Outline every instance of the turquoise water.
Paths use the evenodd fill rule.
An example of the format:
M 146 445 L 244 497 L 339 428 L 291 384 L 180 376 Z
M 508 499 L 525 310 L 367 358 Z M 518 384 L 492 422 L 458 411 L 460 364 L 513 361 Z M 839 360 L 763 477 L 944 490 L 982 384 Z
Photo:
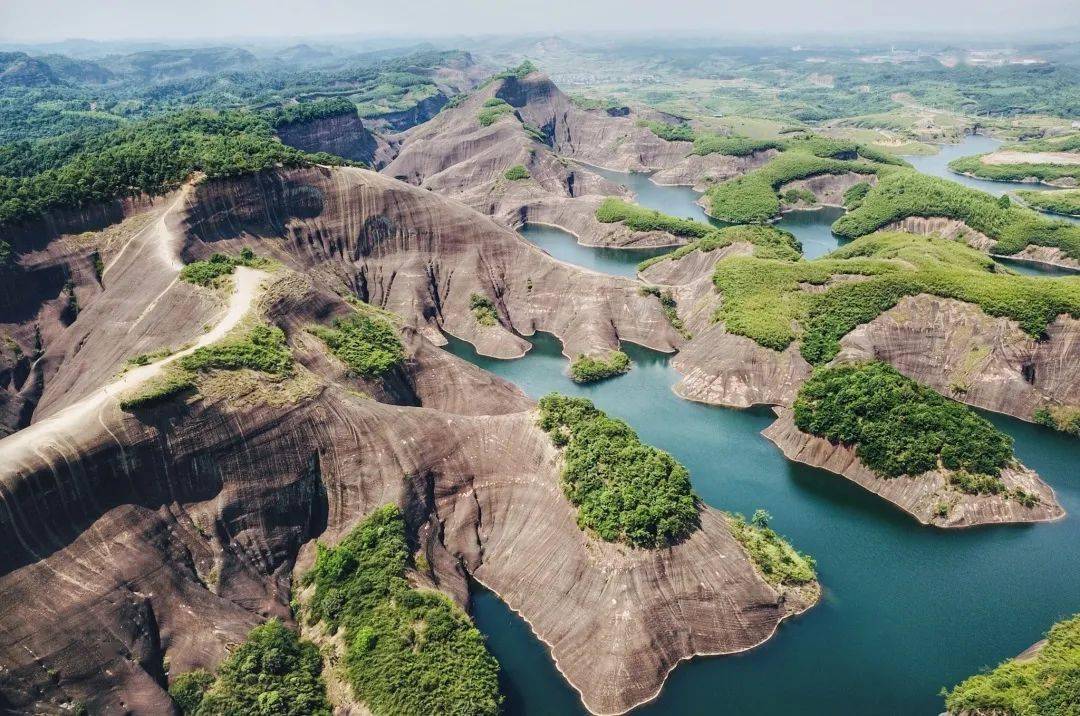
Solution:
M 629 421 L 647 441 L 671 452 L 690 469 L 695 489 L 711 506 L 750 514 L 760 506 L 774 514 L 773 525 L 799 548 L 817 557 L 824 592 L 822 602 L 808 613 L 785 623 L 768 643 L 742 655 L 695 659 L 676 668 L 658 699 L 634 714 L 939 714 L 939 689 L 1027 648 L 1054 622 L 1080 609 L 1080 567 L 1075 550 L 1080 541 L 1079 443 L 1056 433 L 1001 416 L 988 416 L 1016 439 L 1016 453 L 1052 485 L 1070 517 L 1055 523 L 1033 526 L 1007 526 L 948 532 L 924 527 L 886 502 L 838 476 L 786 460 L 759 432 L 772 421 L 768 409 L 728 410 L 680 400 L 669 389 L 679 378 L 665 356 L 630 344 L 623 347 L 635 363 L 629 374 L 599 384 L 581 387 L 569 380 L 558 340 L 539 333 L 525 358 L 505 362 L 478 356 L 469 344 L 451 338 L 448 350 L 510 380 L 536 398 L 552 390 L 590 398 L 609 413 Z M 488 591 L 476 591 L 473 614 L 502 667 L 508 714 L 567 714 L 584 712 L 576 693 L 558 676 L 545 647 L 521 620 Z
M 636 265 L 642 260 L 670 252 L 673 248 L 653 249 L 617 249 L 586 247 L 578 243 L 575 236 L 558 228 L 544 225 L 527 224 L 519 229 L 519 234 L 557 259 L 599 272 L 630 277 L 636 277 Z
M 1053 524 L 945 531 L 924 527 L 886 502 L 838 476 L 789 461 L 759 434 L 773 419 L 768 409 L 730 410 L 680 400 L 669 388 L 680 379 L 665 355 L 624 343 L 635 365 L 628 374 L 599 384 L 579 386 L 567 378 L 568 364 L 555 337 L 537 333 L 525 358 L 506 362 L 477 355 L 470 344 L 451 338 L 447 350 L 519 385 L 534 398 L 553 390 L 589 398 L 610 414 L 627 420 L 647 441 L 671 452 L 690 469 L 696 491 L 713 507 L 749 514 L 761 506 L 773 513 L 773 525 L 799 549 L 816 556 L 824 592 L 820 605 L 785 624 L 767 644 L 741 655 L 695 659 L 676 668 L 658 699 L 634 714 L 938 714 L 941 709 L 940 689 L 1026 649 L 1054 622 L 1080 610 L 1080 519 L 1080 441 L 1004 416 L 987 416 L 1016 440 L 1016 454 L 1051 485 L 1070 516 Z M 476 588 L 472 613 L 502 667 L 508 714 L 584 714 L 577 695 L 558 674 L 545 647 L 521 620 L 490 592 Z M 626 276 L 641 257 L 581 247 L 564 232 L 538 232 L 535 226 L 522 234 L 566 261 Z M 640 204 L 689 219 L 709 220 L 694 202 L 698 195 L 687 187 L 657 187 L 643 174 L 601 172 L 636 191 Z M 840 210 L 788 213 L 779 224 L 797 235 L 810 258 L 827 252 L 839 244 L 828 228 Z M 1019 264 L 1014 266 L 1025 273 L 1048 274 Z

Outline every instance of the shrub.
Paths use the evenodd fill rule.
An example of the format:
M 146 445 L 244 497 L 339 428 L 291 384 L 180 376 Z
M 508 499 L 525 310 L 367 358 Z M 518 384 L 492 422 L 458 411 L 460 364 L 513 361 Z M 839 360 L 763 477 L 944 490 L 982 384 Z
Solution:
M 285 341 L 284 333 L 277 327 L 258 325 L 251 329 L 246 335 L 226 340 L 210 346 L 198 348 L 192 353 L 179 359 L 178 364 L 187 371 L 232 370 L 249 369 L 277 376 L 286 376 L 293 372 L 293 359 Z
M 345 674 L 355 696 L 378 716 L 394 714 L 469 714 L 481 716 L 498 714 L 502 699 L 498 691 L 498 664 L 486 649 L 483 637 L 460 608 L 440 592 L 412 589 L 406 577 L 409 555 L 403 515 L 396 506 L 386 505 L 370 514 L 334 549 L 318 545 L 315 564 L 303 579 L 304 584 L 315 584 L 308 617 L 310 623 L 325 622 L 333 633 L 343 627 L 346 647 Z
M 473 293 L 470 297 L 470 309 L 478 323 L 483 326 L 495 326 L 498 322 L 498 314 L 492 301 L 487 297 L 481 294 Z
M 1074 406 L 1054 406 L 1050 408 L 1040 408 L 1033 413 L 1033 420 L 1038 424 L 1076 436 L 1080 437 L 1080 407 Z
M 670 124 L 663 122 L 647 120 L 639 120 L 637 124 L 639 126 L 648 128 L 651 132 L 660 138 L 669 141 L 694 141 L 695 137 L 694 130 L 688 125 L 684 123 L 676 124 Z
M 685 327 L 683 322 L 678 315 L 677 308 L 677 302 L 669 288 L 662 291 L 657 287 L 653 286 L 644 286 L 638 290 L 643 295 L 650 295 L 655 297 L 659 302 L 665 317 L 671 326 L 685 338 L 689 340 L 692 336 Z
M 957 241 L 899 233 L 864 236 L 824 257 L 809 261 L 779 261 L 745 257 L 730 257 L 717 263 L 713 279 L 724 300 L 713 319 L 725 321 L 727 331 L 749 337 L 766 347 L 781 351 L 800 336 L 802 356 L 815 365 L 827 362 L 838 353 L 840 339 L 857 326 L 872 320 L 906 296 L 924 293 L 978 305 L 988 315 L 1014 318 L 1032 337 L 1041 337 L 1049 322 L 1063 313 L 1080 318 L 1080 284 L 1071 278 L 1051 279 L 998 273 L 991 258 Z M 803 289 L 806 284 L 828 286 L 824 292 L 812 293 Z M 861 281 L 834 281 L 837 276 L 859 276 Z
M 317 647 L 312 643 L 301 639 L 277 619 L 271 619 L 250 632 L 245 642 L 220 665 L 215 681 L 202 695 L 195 710 L 183 712 L 207 716 L 222 714 L 279 714 L 283 716 L 330 716 L 332 712 L 322 675 L 322 658 Z M 185 682 L 183 696 L 189 703 L 197 698 L 197 692 L 206 679 L 200 676 Z
M 717 229 L 700 239 L 661 256 L 652 257 L 641 262 L 637 268 L 639 272 L 645 270 L 650 266 L 665 260 L 679 260 L 694 251 L 709 252 L 739 242 L 747 242 L 754 246 L 754 256 L 760 258 L 769 258 L 787 261 L 796 261 L 802 258 L 800 242 L 789 232 L 770 225 L 742 225 Z
M 183 715 L 196 714 L 206 692 L 213 683 L 215 679 L 214 675 L 204 669 L 197 669 L 178 676 L 169 687 L 168 693 Z
M 784 192 L 783 199 L 786 204 L 796 204 L 801 202 L 812 205 L 817 203 L 817 197 L 811 191 L 804 189 L 790 188 Z
M 397 331 L 389 321 L 380 317 L 368 315 L 357 315 L 335 319 L 332 328 L 320 326 L 310 326 L 306 330 L 321 339 L 339 359 L 343 361 L 353 373 L 367 379 L 373 379 L 383 375 L 404 361 L 405 352 Z
M 1041 211 L 1076 217 L 1080 217 L 1080 190 L 1068 190 L 1064 191 L 1022 191 L 1016 192 L 1025 203 Z
M 867 194 L 859 207 L 837 220 L 833 225 L 833 231 L 844 238 L 854 238 L 868 234 L 896 221 L 909 217 L 945 217 L 958 220 L 996 241 L 995 253 L 1014 254 L 1030 244 L 1057 247 L 1070 257 L 1080 259 L 1080 227 L 1066 222 L 1047 219 L 1028 209 L 1011 205 L 1002 205 L 992 196 L 950 181 L 913 172 L 894 172 L 885 177 Z
M 867 182 L 858 182 L 850 187 L 844 192 L 842 200 L 844 208 L 851 210 L 859 207 L 872 186 Z
M 602 223 L 613 223 L 620 222 L 634 231 L 663 231 L 678 236 L 700 238 L 709 235 L 716 230 L 710 225 L 690 219 L 683 219 L 664 214 L 658 211 L 644 208 L 617 198 L 609 197 L 604 200 L 596 210 L 596 219 Z
M 1077 696 L 1080 692 L 1080 613 L 1053 626 L 1046 636 L 1046 643 L 1035 656 L 1024 661 L 1009 660 L 984 673 L 970 677 L 950 691 L 942 691 L 949 714 L 972 713 L 983 713 L 1049 716 L 1073 716 L 1076 712 Z
M 983 154 L 955 159 L 948 164 L 949 169 L 954 172 L 992 181 L 1016 181 L 1021 182 L 1031 178 L 1044 182 L 1049 182 L 1065 178 L 1080 179 L 1080 168 L 1075 165 L 1028 163 L 1002 164 L 987 164 L 982 161 Z
M 180 275 L 181 279 L 197 285 L 208 286 L 215 282 L 219 277 L 232 274 L 236 266 L 244 266 L 256 268 L 264 268 L 271 264 L 269 260 L 257 257 L 251 249 L 244 247 L 237 257 L 219 253 L 212 254 L 208 259 L 193 262 L 186 265 L 181 269 Z
M 814 560 L 810 556 L 797 552 L 784 538 L 768 527 L 767 521 L 756 519 L 748 523 L 741 514 L 725 514 L 726 518 L 733 537 L 743 546 L 752 562 L 765 580 L 774 585 L 793 585 L 804 584 L 814 580 L 816 576 Z M 754 514 L 756 518 L 765 511 L 759 510 Z
M 498 98 L 493 97 L 485 101 L 480 112 L 478 113 L 477 118 L 481 126 L 487 127 L 493 124 L 504 116 L 508 115 L 513 112 L 513 107 L 503 100 Z
M 999 492 L 1005 489 L 999 478 L 1000 471 L 1013 460 L 1012 439 L 969 408 L 918 384 L 883 362 L 845 364 L 817 369 L 801 388 L 793 407 L 796 426 L 802 431 L 853 447 L 865 465 L 883 477 L 916 476 L 941 466 L 953 472 L 952 481 L 965 492 Z
M 711 134 L 699 134 L 693 139 L 694 144 L 693 154 L 700 155 L 719 154 L 733 156 L 748 156 L 756 152 L 771 149 L 779 149 L 783 147 L 783 142 L 776 140 L 762 140 L 739 136 L 723 136 Z
M 656 548 L 670 544 L 690 534 L 698 525 L 698 500 L 692 491 L 687 470 L 668 453 L 642 443 L 635 432 L 623 421 L 613 419 L 596 409 L 590 401 L 551 393 L 540 400 L 540 427 L 551 435 L 557 446 L 566 445 L 562 486 L 567 497 L 578 509 L 578 523 L 581 528 L 591 530 L 606 541 L 621 541 L 636 547 Z
M 504 176 L 508 181 L 517 181 L 529 179 L 531 176 L 528 170 L 522 165 L 518 164 L 511 167 L 505 171 Z
M 584 355 L 580 355 L 572 362 L 570 371 L 572 379 L 578 383 L 590 383 L 623 374 L 629 371 L 631 363 L 628 355 L 620 351 L 612 351 L 606 359 L 595 358 Z

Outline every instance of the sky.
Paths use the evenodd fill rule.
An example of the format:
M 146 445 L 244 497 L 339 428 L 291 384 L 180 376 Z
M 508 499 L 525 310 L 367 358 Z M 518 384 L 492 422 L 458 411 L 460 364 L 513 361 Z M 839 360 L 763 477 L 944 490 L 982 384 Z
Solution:
M 603 32 L 627 34 L 685 31 L 716 34 L 780 34 L 830 32 L 928 32 L 956 34 L 1003 34 L 1080 26 L 1080 0 L 769 0 L 755 3 L 742 0 L 422 0 L 83 0 L 0 0 L 0 41 L 31 42 L 77 38 L 100 39 L 170 39 L 287 37 L 349 35 L 437 36 L 441 35 L 570 32 Z

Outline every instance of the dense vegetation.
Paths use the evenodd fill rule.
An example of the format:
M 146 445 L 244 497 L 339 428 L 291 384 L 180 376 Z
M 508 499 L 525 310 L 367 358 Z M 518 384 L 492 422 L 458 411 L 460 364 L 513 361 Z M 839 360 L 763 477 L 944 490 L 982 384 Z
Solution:
M 483 326 L 495 326 L 498 322 L 498 314 L 492 301 L 486 296 L 476 293 L 470 294 L 470 309 L 478 323 Z
M 764 510 L 758 510 L 749 522 L 740 514 L 726 514 L 727 521 L 733 536 L 743 546 L 754 565 L 765 580 L 774 585 L 796 585 L 808 583 L 816 578 L 815 563 L 812 557 L 798 552 L 780 535 L 770 528 L 768 524 L 770 517 Z
M 271 127 L 264 118 L 250 113 L 191 110 L 129 125 L 106 134 L 64 146 L 62 151 L 37 155 L 34 173 L 20 176 L 0 176 L 0 224 L 24 221 L 54 209 L 78 207 L 142 193 L 156 195 L 174 189 L 195 172 L 201 172 L 210 178 L 232 176 L 266 169 L 276 166 L 298 166 L 314 162 L 339 163 L 345 161 L 325 155 L 309 155 L 284 145 L 274 137 Z
M 1053 406 L 1048 408 L 1040 408 L 1033 413 L 1033 420 L 1039 424 L 1080 438 L 1080 407 L 1074 406 Z
M 865 197 L 859 207 L 837 220 L 832 230 L 842 237 L 853 238 L 873 232 L 893 222 L 909 217 L 946 217 L 959 220 L 996 241 L 995 252 L 1013 255 L 1029 244 L 1058 247 L 1068 256 L 1080 259 L 1080 226 L 1061 221 L 1053 221 L 1040 216 L 1036 212 L 1011 204 L 1007 198 L 1000 199 L 954 182 L 913 172 L 896 172 L 884 177 Z
M 322 677 L 322 658 L 317 647 L 312 643 L 301 639 L 277 619 L 272 619 L 251 630 L 247 638 L 219 667 L 216 677 L 200 670 L 181 675 L 175 679 L 169 690 L 181 713 L 187 716 L 213 716 L 249 714 L 271 714 L 283 716 L 330 716 L 332 709 L 326 695 L 326 687 Z
M 701 238 L 715 232 L 714 228 L 706 224 L 690 219 L 679 218 L 664 214 L 656 210 L 647 209 L 635 204 L 613 197 L 608 197 L 598 207 L 595 214 L 598 221 L 605 223 L 620 222 L 634 231 L 662 231 L 683 237 Z
M 346 647 L 345 672 L 354 694 L 377 716 L 404 714 L 452 714 L 484 716 L 498 714 L 502 699 L 498 691 L 498 664 L 486 649 L 483 637 L 460 608 L 438 591 L 412 588 L 406 576 L 410 561 L 403 514 L 396 506 L 386 505 L 370 514 L 334 549 L 319 545 L 314 566 L 303 578 L 304 585 L 315 585 L 308 607 L 308 623 L 324 622 L 332 634 L 343 628 Z
M 1076 217 L 1080 217 L 1080 189 L 1075 190 L 1055 191 L 1022 191 L 1018 192 L 1019 197 L 1030 206 L 1041 211 Z
M 511 167 L 505 171 L 504 178 L 510 181 L 528 180 L 531 176 L 528 170 L 523 165 L 519 164 Z
M 646 120 L 638 120 L 638 126 L 647 128 L 658 137 L 667 141 L 685 141 L 690 142 L 695 140 L 695 131 L 688 125 L 683 123 L 673 124 L 658 121 Z
M 513 113 L 513 107 L 504 100 L 494 97 L 485 100 L 480 111 L 477 116 L 478 121 L 480 125 L 486 127 L 492 125 L 502 117 Z
M 301 124 L 324 118 L 347 115 L 356 114 L 357 110 L 353 102 L 343 97 L 292 104 L 270 110 L 267 114 L 268 121 L 276 130 L 293 124 Z
M 583 354 L 574 359 L 571 365 L 570 372 L 571 378 L 578 383 L 591 383 L 626 373 L 630 370 L 631 362 L 628 355 L 621 351 L 613 351 L 605 358 L 591 357 Z
M 220 277 L 232 274 L 237 266 L 244 266 L 258 268 L 263 268 L 269 265 L 269 260 L 258 258 L 250 248 L 243 248 L 236 257 L 214 252 L 208 259 L 189 263 L 182 268 L 180 274 L 181 279 L 197 285 L 208 286 L 212 284 Z
M 719 219 L 733 223 L 761 223 L 770 220 L 781 211 L 781 199 L 777 193 L 781 186 L 789 182 L 825 174 L 841 174 L 849 172 L 881 175 L 892 170 L 891 163 L 879 162 L 876 153 L 873 162 L 863 158 L 865 149 L 861 145 L 850 151 L 846 145 L 807 140 L 788 143 L 788 149 L 757 170 L 710 187 L 707 193 L 710 214 Z
M 724 299 L 715 316 L 730 332 L 749 337 L 766 347 L 781 351 L 798 338 L 802 354 L 812 365 L 830 361 L 839 350 L 839 340 L 857 326 L 870 321 L 904 297 L 924 293 L 976 304 L 988 315 L 1012 317 L 1032 336 L 1041 337 L 1048 323 L 1062 313 L 1080 317 L 1080 280 L 1072 277 L 1053 279 L 999 273 L 991 258 L 957 241 L 895 233 L 865 236 L 824 257 L 809 261 L 785 261 L 733 256 L 717 263 L 713 281 Z M 829 286 L 825 292 L 813 293 L 801 288 L 801 283 Z M 844 275 L 866 277 L 857 281 L 833 280 Z
M 338 358 L 344 362 L 352 373 L 367 379 L 373 379 L 383 375 L 404 361 L 405 352 L 397 331 L 390 321 L 370 310 L 366 313 L 335 319 L 332 328 L 321 326 L 311 326 L 306 329 L 322 340 Z
M 771 149 L 783 149 L 784 143 L 777 140 L 755 139 L 739 136 L 724 136 L 712 134 L 699 134 L 694 137 L 693 154 L 701 155 L 718 154 L 733 156 L 748 156 L 756 152 Z
M 972 713 L 1005 714 L 1012 716 L 1075 716 L 1078 711 L 1078 695 L 1080 691 L 1080 613 L 1054 625 L 1046 635 L 1046 643 L 1036 655 L 1023 661 L 1009 660 L 984 673 L 970 677 L 950 691 L 944 693 L 946 706 L 950 714 Z
M 698 505 L 686 469 L 668 453 L 642 443 L 634 430 L 623 421 L 610 418 L 586 400 L 551 393 L 540 400 L 540 427 L 549 433 L 557 446 L 566 446 L 562 486 L 567 498 L 578 507 L 578 524 L 608 541 L 621 541 L 637 547 L 655 548 L 673 543 L 694 531 L 698 525 Z
M 789 232 L 770 225 L 741 225 L 716 229 L 701 238 L 664 255 L 652 257 L 639 263 L 637 271 L 643 271 L 654 264 L 667 260 L 679 260 L 694 251 L 709 252 L 739 242 L 747 242 L 754 246 L 754 256 L 760 258 L 769 258 L 787 261 L 795 261 L 801 258 L 802 247 L 798 240 Z
M 1066 178 L 1080 179 L 1080 165 L 1050 164 L 1040 163 L 988 164 L 981 161 L 982 155 L 957 158 L 949 163 L 949 169 L 955 172 L 993 181 L 1016 181 L 1021 182 L 1031 178 L 1047 183 Z
M 844 193 L 842 199 L 844 208 L 850 211 L 859 207 L 871 189 L 871 185 L 867 182 L 858 182 L 847 189 Z
M 819 367 L 803 385 L 794 404 L 794 423 L 802 431 L 853 447 L 857 455 L 866 466 L 883 477 L 916 476 L 941 466 L 951 471 L 995 478 L 1013 460 L 1012 439 L 966 406 L 946 398 L 906 377 L 884 362 Z

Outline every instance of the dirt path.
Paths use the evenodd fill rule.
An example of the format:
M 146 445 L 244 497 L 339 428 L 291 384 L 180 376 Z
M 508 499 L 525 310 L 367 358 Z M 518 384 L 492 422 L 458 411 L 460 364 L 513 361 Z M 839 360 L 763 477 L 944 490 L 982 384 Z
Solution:
M 219 341 L 240 322 L 258 298 L 262 281 L 269 276 L 265 272 L 239 266 L 234 273 L 234 289 L 224 313 L 214 327 L 203 335 L 190 347 L 151 364 L 130 369 L 120 377 L 52 416 L 31 425 L 0 440 L 0 464 L 16 464 L 20 451 L 35 450 L 52 441 L 62 440 L 78 431 L 79 426 L 90 420 L 92 415 L 106 406 L 113 399 L 161 373 L 166 366 L 197 349 Z

